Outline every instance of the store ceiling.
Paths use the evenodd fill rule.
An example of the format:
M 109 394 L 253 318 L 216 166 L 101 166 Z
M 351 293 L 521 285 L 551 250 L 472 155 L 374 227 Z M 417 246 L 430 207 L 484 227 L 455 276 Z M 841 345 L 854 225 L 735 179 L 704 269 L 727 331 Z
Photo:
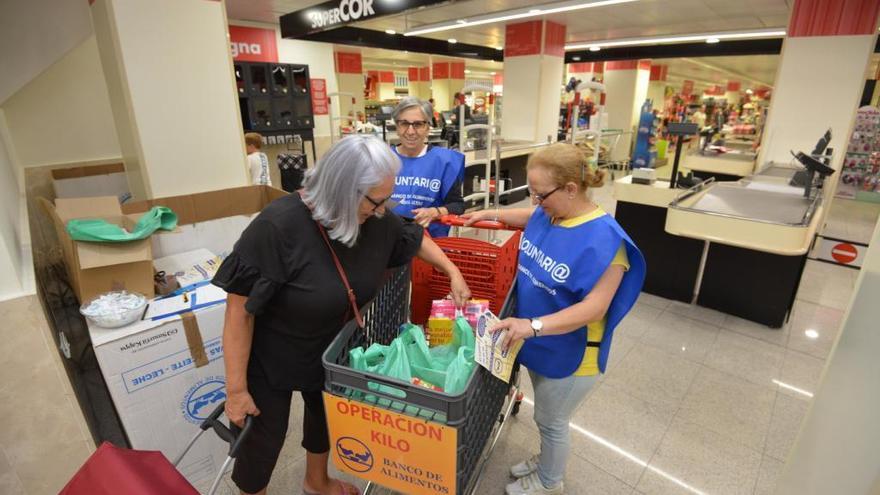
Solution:
M 786 27 L 792 0 L 639 0 L 634 2 L 587 9 L 547 17 L 567 25 L 567 42 L 585 42 L 626 38 Z M 669 78 L 674 82 L 686 79 L 696 80 L 697 85 L 723 84 L 730 80 L 740 80 L 745 88 L 773 84 L 779 60 L 779 55 L 740 56 L 664 59 L 656 62 L 669 65 Z M 356 27 L 381 31 L 388 29 L 404 32 L 423 25 L 523 7 L 541 7 L 532 0 L 460 0 L 455 2 L 403 14 L 357 23 Z M 281 16 L 322 2 L 311 0 L 226 0 L 228 18 L 276 23 Z M 393 70 L 397 66 L 401 70 L 411 65 L 426 65 L 432 60 L 428 55 L 411 52 L 407 53 L 381 49 L 363 48 L 364 66 L 371 69 Z M 499 23 L 426 34 L 421 36 L 443 39 L 454 37 L 461 42 L 485 46 L 503 46 L 504 24 Z M 480 77 L 502 69 L 503 64 L 497 62 L 467 59 L 467 68 Z M 434 55 L 434 61 L 443 59 Z
M 548 16 L 545 18 L 567 25 L 567 42 L 584 42 L 613 39 L 678 34 L 760 29 L 786 26 L 792 0 L 638 0 L 633 2 L 599 7 Z M 382 31 L 390 29 L 401 33 L 424 25 L 524 7 L 540 8 L 543 2 L 537 3 L 533 0 L 460 0 L 403 14 L 389 16 L 354 24 L 357 27 Z M 281 15 L 306 8 L 322 2 L 310 0 L 226 0 L 228 18 L 276 23 Z M 504 26 L 504 22 L 426 34 L 422 36 L 438 39 L 455 38 L 461 42 L 485 46 L 503 46 Z

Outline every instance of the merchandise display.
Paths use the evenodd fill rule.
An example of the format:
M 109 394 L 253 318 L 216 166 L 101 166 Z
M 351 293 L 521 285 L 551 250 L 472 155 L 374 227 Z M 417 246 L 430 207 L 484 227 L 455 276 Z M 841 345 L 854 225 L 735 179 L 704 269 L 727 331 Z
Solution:
M 841 198 L 854 199 L 865 201 L 880 202 L 880 109 L 873 107 L 867 106 L 859 109 L 856 115 L 856 120 L 852 135 L 846 149 L 841 176 L 836 195 Z
M 641 108 L 636 139 L 635 149 L 633 153 L 632 166 L 633 169 L 649 167 L 653 167 L 657 157 L 657 150 L 651 150 L 656 140 L 654 133 L 654 122 L 655 118 L 652 109 L 652 101 L 646 100 Z

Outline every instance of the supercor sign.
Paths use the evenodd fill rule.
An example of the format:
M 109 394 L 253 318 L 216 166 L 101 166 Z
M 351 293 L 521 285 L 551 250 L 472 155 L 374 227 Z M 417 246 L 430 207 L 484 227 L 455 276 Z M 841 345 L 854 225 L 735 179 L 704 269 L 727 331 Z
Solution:
M 340 0 L 337 7 L 330 9 L 307 12 L 307 16 L 311 22 L 311 29 L 328 27 L 353 21 L 377 15 L 373 7 L 374 0 Z
M 395 14 L 416 8 L 433 4 L 444 3 L 449 0 L 330 0 L 308 8 L 286 14 L 280 18 L 281 34 L 283 38 L 298 38 L 321 31 L 341 27 L 351 23 L 367 20 L 386 15 Z

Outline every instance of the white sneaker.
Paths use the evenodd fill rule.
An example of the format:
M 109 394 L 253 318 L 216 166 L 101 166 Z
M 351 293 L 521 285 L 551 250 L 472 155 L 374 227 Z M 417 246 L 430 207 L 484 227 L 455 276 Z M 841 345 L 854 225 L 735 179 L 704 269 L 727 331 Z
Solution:
M 532 473 L 513 482 L 507 485 L 506 490 L 506 495 L 563 495 L 563 483 L 561 482 L 556 486 L 552 488 L 546 488 L 539 479 L 537 472 Z
M 537 471 L 539 455 L 537 454 L 530 458 L 515 465 L 510 468 L 510 474 L 515 478 L 521 478 L 527 476 L 532 473 Z

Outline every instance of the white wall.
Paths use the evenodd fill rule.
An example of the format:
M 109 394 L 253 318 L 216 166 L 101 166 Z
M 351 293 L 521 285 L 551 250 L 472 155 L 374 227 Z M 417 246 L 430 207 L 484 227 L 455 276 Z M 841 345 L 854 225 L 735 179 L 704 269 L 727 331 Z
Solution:
M 28 0 L 24 1 L 4 0 L 0 5 L 0 59 L 2 66 L 0 73 L 0 104 L 70 50 L 88 37 L 92 30 L 87 1 L 49 0 Z
M 877 330 L 880 319 L 880 306 L 877 302 L 880 291 L 880 224 L 877 225 L 857 281 L 854 295 L 843 321 L 839 337 L 828 357 L 820 384 L 784 470 L 778 481 L 776 493 L 781 495 L 844 494 L 876 494 L 878 486 L 878 460 L 880 456 L 880 395 L 876 392 L 880 379 L 880 359 L 876 359 L 880 345 L 880 334 Z
M 248 184 L 242 128 L 229 48 L 226 18 L 222 2 L 207 2 L 200 0 L 101 0 L 92 6 L 99 49 L 105 69 L 115 66 L 117 73 L 105 71 L 115 112 L 121 106 L 127 114 L 115 114 L 118 135 L 133 133 L 131 144 L 124 135 L 120 140 L 134 197 L 162 197 L 241 186 Z
M 32 267 L 24 265 L 29 258 L 23 256 L 23 245 L 22 228 L 27 228 L 27 223 L 23 222 L 24 198 L 21 177 L 14 164 L 12 154 L 7 143 L 6 132 L 0 132 L 0 275 L 0 300 L 18 297 L 24 295 L 27 272 L 32 271 Z M 0 109 L 0 131 L 5 131 L 4 116 Z
M 83 42 L 9 98 L 3 105 L 18 160 L 23 167 L 29 167 L 120 158 L 121 154 L 95 37 L 91 35 Z

